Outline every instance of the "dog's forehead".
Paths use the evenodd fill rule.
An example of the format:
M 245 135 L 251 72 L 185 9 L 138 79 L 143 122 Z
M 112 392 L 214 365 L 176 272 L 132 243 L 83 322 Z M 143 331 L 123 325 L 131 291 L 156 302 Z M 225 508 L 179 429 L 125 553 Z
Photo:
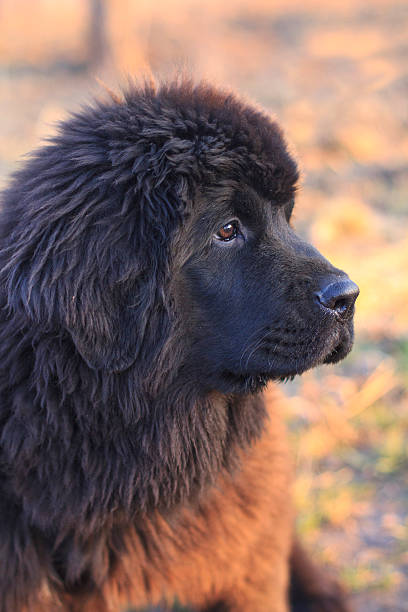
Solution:
M 297 165 L 289 151 L 282 131 L 278 123 L 265 112 L 232 94 L 202 83 L 195 86 L 188 81 L 161 87 L 158 91 L 133 92 L 127 100 L 137 115 L 141 132 L 150 142 L 166 149 L 165 156 L 168 163 L 173 163 L 175 172 L 186 171 L 193 173 L 198 169 L 202 179 L 206 182 L 228 178 L 239 181 L 245 181 L 266 198 L 283 203 L 292 197 L 298 178 Z
M 194 212 L 200 215 L 207 212 L 210 217 L 212 213 L 217 217 L 224 214 L 234 214 L 240 217 L 259 217 L 263 216 L 273 209 L 281 206 L 282 202 L 269 197 L 265 197 L 261 191 L 254 188 L 249 181 L 236 181 L 225 179 L 203 186 L 201 186 L 194 200 Z M 284 200 L 283 204 L 290 202 L 293 197 L 293 193 L 289 191 L 287 199 Z

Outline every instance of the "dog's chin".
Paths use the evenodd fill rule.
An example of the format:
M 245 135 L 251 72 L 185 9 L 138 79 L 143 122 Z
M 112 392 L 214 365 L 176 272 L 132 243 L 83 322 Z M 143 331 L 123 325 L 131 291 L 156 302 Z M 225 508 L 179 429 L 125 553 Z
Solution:
M 263 390 L 270 381 L 281 382 L 285 382 L 293 379 L 307 370 L 315 366 L 313 365 L 302 365 L 298 363 L 292 365 L 284 366 L 265 371 L 239 372 L 223 371 L 217 386 L 219 391 L 226 393 L 257 393 Z
M 270 381 L 281 382 L 294 379 L 297 376 L 318 364 L 314 362 L 312 363 L 305 362 L 301 363 L 297 361 L 292 363 L 276 364 L 271 368 L 265 365 L 263 370 L 260 366 L 253 366 L 250 371 L 240 371 L 224 370 L 221 375 L 218 382 L 218 390 L 225 393 L 256 393 L 262 390 Z
M 237 373 L 230 371 L 224 371 L 221 376 L 217 386 L 219 391 L 226 393 L 256 393 L 264 389 L 271 378 L 270 373 Z

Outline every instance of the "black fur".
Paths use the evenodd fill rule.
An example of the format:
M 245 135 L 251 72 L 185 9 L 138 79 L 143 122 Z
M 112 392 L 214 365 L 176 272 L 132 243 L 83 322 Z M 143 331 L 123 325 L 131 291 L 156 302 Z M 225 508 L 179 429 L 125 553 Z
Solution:
M 276 123 L 228 94 L 186 83 L 130 89 L 123 103 L 96 103 L 62 124 L 58 135 L 31 156 L 3 194 L 0 227 L 1 304 L 0 341 L 1 450 L 0 559 L 8 561 L 0 576 L 0 612 L 17 612 L 47 578 L 52 588 L 73 588 L 100 583 L 123 545 L 120 526 L 155 508 L 167 515 L 184 500 L 192 501 L 224 470 L 234 467 L 237 450 L 260 434 L 265 412 L 244 396 L 257 391 L 269 380 L 297 374 L 318 363 L 340 359 L 351 347 L 352 325 L 322 316 L 311 296 L 322 278 L 342 274 L 296 236 L 288 225 L 298 174 Z M 214 240 L 217 230 L 233 218 L 239 219 L 241 232 L 232 245 Z

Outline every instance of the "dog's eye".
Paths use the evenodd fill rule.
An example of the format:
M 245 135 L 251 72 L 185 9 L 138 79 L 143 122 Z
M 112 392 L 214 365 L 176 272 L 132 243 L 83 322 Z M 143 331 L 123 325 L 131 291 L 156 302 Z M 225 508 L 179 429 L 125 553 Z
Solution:
M 239 227 L 237 221 L 231 221 L 220 228 L 216 234 L 216 238 L 222 241 L 226 242 L 230 241 L 234 239 L 238 236 L 239 232 Z

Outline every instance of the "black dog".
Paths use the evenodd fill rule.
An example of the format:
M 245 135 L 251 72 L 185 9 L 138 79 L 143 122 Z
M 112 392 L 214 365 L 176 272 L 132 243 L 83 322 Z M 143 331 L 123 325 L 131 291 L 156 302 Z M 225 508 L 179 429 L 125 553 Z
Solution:
M 298 173 L 278 127 L 265 114 L 212 87 L 186 82 L 132 89 L 122 102 L 98 103 L 66 121 L 50 144 L 36 151 L 3 193 L 0 224 L 1 306 L 0 335 L 1 450 L 0 481 L 0 612 L 68 610 L 106 612 L 127 604 L 144 605 L 179 600 L 200 609 L 258 612 L 287 610 L 289 557 L 292 544 L 292 515 L 289 490 L 291 470 L 279 417 L 270 409 L 269 421 L 259 392 L 268 381 L 291 377 L 321 363 L 335 363 L 352 348 L 352 318 L 358 287 L 293 232 L 290 223 Z M 335 589 L 314 585 L 315 609 L 345 610 Z

